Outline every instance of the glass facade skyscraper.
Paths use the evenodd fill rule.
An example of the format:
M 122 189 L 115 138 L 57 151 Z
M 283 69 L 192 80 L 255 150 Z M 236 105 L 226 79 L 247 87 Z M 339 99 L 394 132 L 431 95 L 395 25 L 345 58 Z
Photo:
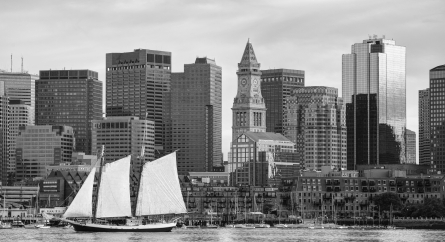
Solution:
M 434 68 L 430 70 L 430 137 L 431 143 L 430 147 L 431 161 L 432 168 L 437 171 L 445 172 L 445 65 L 441 65 Z
M 431 165 L 431 160 L 430 147 L 431 143 L 430 136 L 430 89 L 428 88 L 423 90 L 419 90 L 419 113 L 418 111 L 419 119 L 419 165 Z
M 269 70 L 261 70 L 261 93 L 264 99 L 267 110 L 266 111 L 266 131 L 271 132 L 284 134 L 283 131 L 283 118 L 286 102 L 286 98 L 290 96 L 293 90 L 298 87 L 303 87 L 305 82 L 305 72 L 300 70 L 282 69 L 271 69 Z
M 184 65 L 184 73 L 172 73 L 171 88 L 171 137 L 171 151 L 178 150 L 177 157 L 178 165 L 178 173 L 186 175 L 189 172 L 212 172 L 213 166 L 222 162 L 222 146 L 221 142 L 222 128 L 222 68 L 218 66 L 214 60 L 207 58 L 196 58 L 195 63 Z
M 347 127 L 348 169 L 355 169 L 356 164 L 398 164 L 406 162 L 405 143 L 406 115 L 406 106 L 405 47 L 396 45 L 395 40 L 374 37 L 352 45 L 351 54 L 344 54 L 342 58 L 342 92 L 346 107 Z
M 36 125 L 65 125 L 73 128 L 75 137 L 75 151 L 84 152 L 87 154 L 92 154 L 91 147 L 91 134 L 92 126 L 91 121 L 102 118 L 102 93 L 103 87 L 102 83 L 98 78 L 98 73 L 90 70 L 44 70 L 40 72 L 40 78 L 36 83 Z
M 415 132 L 408 129 L 406 129 L 406 163 L 409 164 L 416 164 L 416 134 Z

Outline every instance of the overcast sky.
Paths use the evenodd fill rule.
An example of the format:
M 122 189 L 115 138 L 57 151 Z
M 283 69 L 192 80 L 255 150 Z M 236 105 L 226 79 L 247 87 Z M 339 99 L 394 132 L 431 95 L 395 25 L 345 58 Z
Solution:
M 231 112 L 237 79 L 236 70 L 249 37 L 262 69 L 281 68 L 304 70 L 306 74 L 306 86 L 319 85 L 335 87 L 341 92 L 341 55 L 350 52 L 351 45 L 360 42 L 374 34 L 395 40 L 397 45 L 406 46 L 407 116 L 407 128 L 418 133 L 418 90 L 428 87 L 428 73 L 431 68 L 445 63 L 445 0 L 409 0 L 391 1 L 385 0 L 357 1 L 312 0 L 308 1 L 260 1 L 223 0 L 217 1 L 206 0 L 112 1 L 16 1 L 2 1 L 0 8 L 0 69 L 10 69 L 10 55 L 13 54 L 13 71 L 20 71 L 20 56 L 24 57 L 24 69 L 32 73 L 45 69 L 90 69 L 99 72 L 99 79 L 105 82 L 105 54 L 112 52 L 130 52 L 138 48 L 168 51 L 172 52 L 172 72 L 182 72 L 184 64 L 194 63 L 196 56 L 214 58 L 223 71 L 223 152 L 226 160 L 231 137 Z

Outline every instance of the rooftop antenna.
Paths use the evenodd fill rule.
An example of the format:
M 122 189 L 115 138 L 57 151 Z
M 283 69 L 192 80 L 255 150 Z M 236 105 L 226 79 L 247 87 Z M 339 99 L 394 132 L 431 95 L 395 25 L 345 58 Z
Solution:
M 23 55 L 21 58 L 21 73 L 23 73 Z
M 12 57 L 12 53 L 11 56 L 11 74 L 12 72 L 12 63 L 13 65 Z

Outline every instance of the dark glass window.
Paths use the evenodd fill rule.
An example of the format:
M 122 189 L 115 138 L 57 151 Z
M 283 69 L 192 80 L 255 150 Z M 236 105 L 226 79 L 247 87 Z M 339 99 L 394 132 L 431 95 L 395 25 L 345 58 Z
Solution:
M 154 62 L 154 54 L 147 54 L 147 62 Z

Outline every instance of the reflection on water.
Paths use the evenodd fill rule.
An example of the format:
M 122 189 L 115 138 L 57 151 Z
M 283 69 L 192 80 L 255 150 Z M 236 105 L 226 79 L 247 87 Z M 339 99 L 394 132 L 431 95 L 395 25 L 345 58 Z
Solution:
M 216 229 L 176 229 L 169 233 L 79 233 L 70 229 L 52 228 L 50 229 L 22 229 L 0 230 L 0 235 L 1 241 L 43 241 L 47 242 L 58 241 L 79 241 L 83 242 L 92 241 L 158 241 L 165 242 L 176 241 L 180 242 L 195 241 L 208 241 L 229 242 L 234 241 L 238 242 L 251 241 L 257 242 L 264 241 L 417 241 L 442 241 L 445 236 L 445 231 L 437 230 L 338 230 L 325 229 L 320 230 L 298 229 L 278 229 L 274 228 L 266 229 L 254 229 L 250 230 L 222 228 Z

